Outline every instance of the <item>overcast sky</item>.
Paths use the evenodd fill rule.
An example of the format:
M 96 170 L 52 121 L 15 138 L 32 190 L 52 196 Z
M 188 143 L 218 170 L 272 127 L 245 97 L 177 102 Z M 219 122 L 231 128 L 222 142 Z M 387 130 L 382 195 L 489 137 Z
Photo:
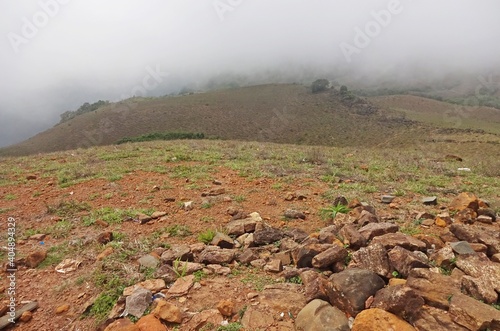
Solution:
M 500 1 L 496 0 L 380 0 L 104 0 L 0 0 L 0 147 L 25 139 L 57 123 L 62 112 L 75 109 L 83 103 L 104 99 L 113 101 L 135 94 L 161 95 L 174 91 L 183 85 L 199 86 L 196 82 L 205 82 L 211 77 L 224 74 L 259 75 L 276 69 L 300 75 L 301 70 L 355 69 L 372 76 L 400 72 L 402 68 L 427 68 L 432 71 L 474 70 L 499 64 L 500 30 Z

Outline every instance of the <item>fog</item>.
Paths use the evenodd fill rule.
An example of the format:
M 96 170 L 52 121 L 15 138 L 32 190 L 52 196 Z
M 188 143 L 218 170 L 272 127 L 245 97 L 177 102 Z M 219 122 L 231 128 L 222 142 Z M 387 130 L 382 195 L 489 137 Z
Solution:
M 115 101 L 135 95 L 158 96 L 177 92 L 183 88 L 204 89 L 235 81 L 240 85 L 270 82 L 309 82 L 315 78 L 325 77 L 342 81 L 365 81 L 375 85 L 379 79 L 435 79 L 451 73 L 465 72 L 472 75 L 498 70 L 500 62 L 500 2 L 496 0 L 417 0 L 329 0 L 105 0 L 30 0 L 16 1 L 0 0 L 0 88 L 0 147 L 25 139 L 56 124 L 64 111 L 76 109 L 85 102 L 94 102 L 100 99 Z

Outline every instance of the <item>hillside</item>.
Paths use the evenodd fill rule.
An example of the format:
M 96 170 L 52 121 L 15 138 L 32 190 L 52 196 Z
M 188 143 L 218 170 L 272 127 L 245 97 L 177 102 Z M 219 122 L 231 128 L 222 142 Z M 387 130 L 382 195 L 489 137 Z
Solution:
M 343 146 L 362 145 L 372 146 L 382 144 L 396 136 L 398 144 L 404 144 L 414 139 L 414 130 L 420 134 L 426 131 L 410 122 L 383 117 L 376 114 L 368 115 L 361 115 L 363 107 L 370 107 L 365 104 L 358 104 L 351 107 L 342 101 L 337 93 L 328 92 L 312 94 L 308 88 L 298 85 L 260 85 L 249 87 L 172 97 L 154 98 L 136 98 L 102 107 L 96 111 L 77 116 L 23 142 L 1 150 L 3 155 L 21 155 L 101 145 L 112 144 L 123 138 L 137 136 L 151 132 L 185 132 L 202 133 L 208 137 L 237 140 Z

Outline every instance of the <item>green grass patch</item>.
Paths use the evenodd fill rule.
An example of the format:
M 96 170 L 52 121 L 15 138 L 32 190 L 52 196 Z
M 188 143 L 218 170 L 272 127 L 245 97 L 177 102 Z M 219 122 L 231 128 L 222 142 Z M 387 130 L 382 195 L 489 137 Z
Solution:
M 168 132 L 162 133 L 156 132 L 142 135 L 135 137 L 126 137 L 119 140 L 116 144 L 119 144 L 135 142 L 140 142 L 160 140 L 171 140 L 194 139 L 205 139 L 205 135 L 202 133 L 175 132 Z
M 207 229 L 206 231 L 199 233 L 198 238 L 199 241 L 205 243 L 205 244 L 209 244 L 212 241 L 216 234 L 216 232 L 210 229 Z
M 49 214 L 56 215 L 62 217 L 72 217 L 79 213 L 84 212 L 90 211 L 91 207 L 88 203 L 84 202 L 75 201 L 74 199 L 69 201 L 62 201 L 56 205 L 46 205 L 47 213 Z

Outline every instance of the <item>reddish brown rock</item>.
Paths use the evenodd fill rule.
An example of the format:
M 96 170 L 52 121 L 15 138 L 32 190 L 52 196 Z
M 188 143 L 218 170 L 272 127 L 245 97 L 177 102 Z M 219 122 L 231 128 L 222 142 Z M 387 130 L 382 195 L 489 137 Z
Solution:
M 416 294 L 424 298 L 426 304 L 438 308 L 447 310 L 449 306 L 449 298 L 454 295 L 461 293 L 461 282 L 449 276 L 446 276 L 426 268 L 418 268 L 411 271 L 407 281 L 406 285 L 414 289 Z
M 384 222 L 382 223 L 370 223 L 366 225 L 359 229 L 359 233 L 360 233 L 364 236 L 367 241 L 372 240 L 374 237 L 382 235 L 389 233 L 395 233 L 399 230 L 399 226 L 395 224 L 391 223 Z
M 416 254 L 399 246 L 396 246 L 388 252 L 389 261 L 392 266 L 396 270 L 405 278 L 409 275 L 410 271 L 416 268 L 429 268 L 430 266 L 426 261 Z
M 389 330 L 406 331 L 416 331 L 415 328 L 405 321 L 397 316 L 381 309 L 375 308 L 369 309 L 363 311 L 357 315 L 354 321 L 351 331 L 385 331 Z
M 161 323 L 153 314 L 149 314 L 139 319 L 139 320 L 136 324 L 140 331 L 167 331 L 167 330 L 166 326 Z
M 336 246 L 338 245 L 333 245 L 333 246 L 322 252 L 314 256 L 312 260 L 312 266 L 316 268 L 322 269 L 327 268 L 337 262 L 344 262 L 348 254 L 347 250 L 342 247 Z
M 28 255 L 25 260 L 25 264 L 30 268 L 36 268 L 39 264 L 43 262 L 47 256 L 47 252 L 44 250 L 38 250 Z
M 235 305 L 233 301 L 231 300 L 222 300 L 217 304 L 217 308 L 221 314 L 222 315 L 226 317 L 230 317 L 231 316 L 234 314 Z
M 452 211 L 459 211 L 463 210 L 467 208 L 471 208 L 473 210 L 478 210 L 479 205 L 479 201 L 478 199 L 474 194 L 466 192 L 463 192 L 453 199 L 448 208 Z
M 180 309 L 175 305 L 164 300 L 159 300 L 156 302 L 156 306 L 152 313 L 159 319 L 167 322 L 178 323 L 182 323 L 182 313 Z
M 108 231 L 109 232 L 104 232 L 100 234 L 99 235 L 96 240 L 101 244 L 105 245 L 106 244 L 113 240 L 113 233 Z
M 414 290 L 407 286 L 401 285 L 396 285 L 380 289 L 376 294 L 370 308 L 379 308 L 392 313 L 402 318 L 403 318 L 420 309 L 424 304 L 424 299 L 416 294 Z
M 349 267 L 356 268 L 365 269 L 370 270 L 383 277 L 390 277 L 393 269 L 389 262 L 387 251 L 384 246 L 380 243 L 371 243 L 368 247 L 364 247 L 353 253 L 352 254 L 352 258 Z
M 373 238 L 372 243 L 381 243 L 387 249 L 391 249 L 395 247 L 395 246 L 399 246 L 411 251 L 420 250 L 422 251 L 426 249 L 426 244 L 423 242 L 411 236 L 409 236 L 399 232 L 395 233 L 390 233 L 380 236 Z
M 475 331 L 486 330 L 500 330 L 500 311 L 488 305 L 466 295 L 459 293 L 450 297 L 450 303 L 449 314 L 455 322 L 465 327 L 469 330 Z

